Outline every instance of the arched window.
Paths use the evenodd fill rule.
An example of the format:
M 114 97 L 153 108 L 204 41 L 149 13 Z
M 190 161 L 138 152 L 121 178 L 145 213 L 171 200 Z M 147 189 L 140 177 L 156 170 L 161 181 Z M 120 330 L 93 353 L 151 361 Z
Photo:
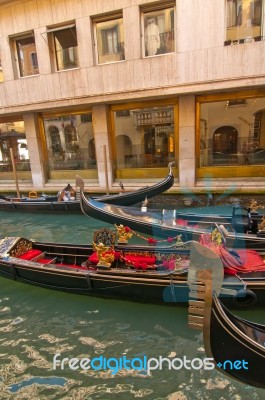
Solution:
M 76 152 L 79 148 L 79 144 L 78 141 L 75 127 L 72 125 L 67 125 L 64 130 L 65 136 L 66 150 L 76 153 Z
M 52 152 L 53 154 L 60 153 L 61 153 L 62 149 L 61 141 L 58 128 L 55 126 L 50 126 L 48 129 L 49 134 L 50 136 Z
M 116 144 L 118 149 L 118 159 L 119 165 L 121 165 L 124 167 L 129 166 L 133 166 L 133 162 L 136 160 L 137 156 L 135 153 L 134 157 L 135 155 L 135 160 L 133 160 L 132 147 L 132 142 L 129 136 L 125 135 L 126 134 L 122 134 L 117 136 L 117 139 Z
M 96 163 L 96 157 L 95 142 L 94 138 L 90 140 L 88 144 L 88 154 L 91 161 L 91 163 Z

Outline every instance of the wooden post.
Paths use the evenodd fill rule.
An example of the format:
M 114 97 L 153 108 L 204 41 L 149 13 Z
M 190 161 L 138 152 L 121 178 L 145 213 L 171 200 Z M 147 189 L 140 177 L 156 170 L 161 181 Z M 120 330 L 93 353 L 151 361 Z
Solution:
M 104 154 L 104 168 L 105 174 L 106 190 L 107 194 L 109 194 L 109 184 L 108 177 L 107 160 L 107 156 L 106 145 L 103 146 Z
M 14 149 L 10 148 L 11 161 L 12 163 L 13 171 L 16 187 L 17 193 L 17 197 L 20 198 L 20 194 L 19 190 L 17 174 L 15 162 L 13 151 L 13 150 Z

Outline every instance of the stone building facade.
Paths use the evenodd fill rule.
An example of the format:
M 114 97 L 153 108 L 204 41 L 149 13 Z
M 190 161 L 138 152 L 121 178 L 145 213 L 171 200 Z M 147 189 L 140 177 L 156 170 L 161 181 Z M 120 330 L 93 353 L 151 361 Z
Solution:
M 117 190 L 121 180 L 128 189 L 159 180 L 166 175 L 168 162 L 174 161 L 175 191 L 233 188 L 238 191 L 263 189 L 265 174 L 265 43 L 264 39 L 265 5 L 263 0 L 165 0 L 159 1 L 137 0 L 0 0 L 0 43 L 1 53 L 0 90 L 0 190 L 16 188 L 9 149 L 13 151 L 20 186 L 44 191 L 75 180 L 76 173 L 84 178 L 86 187 L 94 191 Z

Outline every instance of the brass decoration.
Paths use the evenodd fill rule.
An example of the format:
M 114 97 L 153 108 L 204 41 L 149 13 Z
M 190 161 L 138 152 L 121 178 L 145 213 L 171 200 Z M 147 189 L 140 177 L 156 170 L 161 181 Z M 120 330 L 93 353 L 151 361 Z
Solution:
M 211 238 L 212 242 L 217 243 L 215 244 L 221 245 L 222 243 L 222 238 L 223 238 L 221 233 L 217 228 L 213 230 L 211 234 Z
M 94 232 L 93 241 L 98 244 L 101 243 L 109 247 L 114 247 L 116 239 L 116 233 L 115 231 L 108 228 L 103 228 L 99 229 Z
M 260 224 L 258 224 L 258 227 L 259 231 L 264 231 L 265 229 L 265 215 L 264 217 L 263 215 L 262 220 Z
M 97 264 L 98 267 L 104 267 L 109 268 L 114 260 L 114 255 L 113 253 L 109 253 L 107 252 L 111 249 L 110 248 L 102 243 L 96 244 L 98 243 L 93 242 L 93 248 L 96 252 L 99 260 Z
M 115 223 L 116 230 L 117 228 L 118 238 L 118 243 L 121 244 L 126 244 L 128 241 L 133 235 L 133 233 L 129 227 L 125 227 L 122 225 L 116 225 Z
M 264 209 L 264 206 L 258 204 L 258 202 L 254 199 L 252 199 L 249 207 L 250 208 L 250 212 L 253 213 L 257 213 L 258 211 L 258 209 Z
M 20 238 L 17 242 L 9 251 L 9 255 L 13 257 L 18 257 L 30 250 L 32 249 L 32 242 L 26 239 Z

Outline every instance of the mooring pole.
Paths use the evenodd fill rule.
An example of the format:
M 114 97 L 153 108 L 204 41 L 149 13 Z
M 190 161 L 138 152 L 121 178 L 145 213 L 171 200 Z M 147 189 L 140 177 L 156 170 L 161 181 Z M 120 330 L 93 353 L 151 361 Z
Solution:
M 17 174 L 15 162 L 13 151 L 13 150 L 14 149 L 10 148 L 11 161 L 12 163 L 13 171 L 16 187 L 17 193 L 17 197 L 20 198 L 20 194 L 19 190 Z
M 104 168 L 105 174 L 106 190 L 107 194 L 109 194 L 109 184 L 108 177 L 107 160 L 107 156 L 106 145 L 103 146 L 104 152 Z

